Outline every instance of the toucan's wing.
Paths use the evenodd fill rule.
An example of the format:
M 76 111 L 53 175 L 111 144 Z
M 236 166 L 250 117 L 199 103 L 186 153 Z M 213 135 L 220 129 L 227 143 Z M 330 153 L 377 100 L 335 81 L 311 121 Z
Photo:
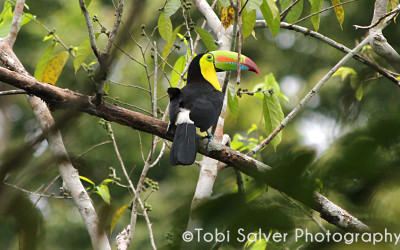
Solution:
M 181 92 L 179 88 L 168 88 L 168 90 L 167 91 L 170 99 L 169 110 L 170 126 L 175 124 L 176 119 L 178 114 L 180 110 L 180 104 L 182 100 L 182 97 Z
M 216 92 L 210 92 L 207 96 L 205 95 L 201 97 L 197 98 L 190 110 L 190 118 L 194 123 L 196 127 L 200 128 L 201 131 L 205 131 L 211 127 L 215 123 L 216 123 L 220 114 L 222 107 L 224 95 L 220 92 L 214 91 Z

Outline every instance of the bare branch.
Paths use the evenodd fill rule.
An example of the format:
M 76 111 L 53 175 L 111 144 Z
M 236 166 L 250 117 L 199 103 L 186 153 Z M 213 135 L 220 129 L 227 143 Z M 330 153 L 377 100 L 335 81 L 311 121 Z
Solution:
M 333 74 L 351 58 L 363 48 L 369 41 L 369 37 L 365 39 L 351 51 L 345 56 L 327 73 L 324 76 L 299 103 L 284 119 L 276 129 L 262 142 L 246 154 L 249 156 L 251 156 L 257 153 L 270 143 L 273 138 L 297 115 L 299 111 L 303 109 L 304 107 L 320 88 L 322 88 L 327 81 L 331 78 Z
M 9 90 L 7 91 L 2 91 L 0 92 L 0 96 L 13 95 L 23 94 L 27 94 L 27 92 L 23 90 Z
M 320 14 L 336 7 L 339 6 L 343 5 L 357 1 L 359 0 L 351 0 L 346 2 L 345 2 L 331 6 L 315 13 L 313 13 L 293 23 L 294 24 L 300 23 L 301 22 L 312 17 L 313 16 Z
M 370 29 L 370 39 L 369 43 L 376 54 L 377 54 L 383 58 L 387 61 L 400 73 L 400 55 L 396 51 L 387 41 L 385 37 L 381 31 L 387 26 L 390 21 L 397 13 L 400 9 L 400 4 L 395 8 L 396 12 L 392 14 L 385 18 L 383 22 L 379 20 L 386 15 L 388 0 L 376 0 L 374 14 L 373 19 L 371 23 L 377 22 L 378 24 L 374 26 L 374 27 Z
M 100 63 L 100 53 L 97 46 L 96 41 L 94 29 L 92 19 L 89 12 L 88 13 L 87 7 L 84 0 L 79 0 L 80 7 L 83 13 L 87 25 L 90 43 L 92 49 L 95 55 L 99 61 Z
M 25 189 L 20 187 L 13 184 L 7 183 L 8 182 L 3 182 L 3 184 L 14 188 L 24 192 L 30 194 L 41 197 L 51 198 L 62 199 L 70 199 L 73 197 L 63 196 L 49 195 L 48 195 L 41 193 L 42 194 L 28 190 Z
M 75 108 L 86 113 L 139 130 L 156 135 L 162 138 L 173 141 L 173 133 L 166 133 L 167 123 L 155 118 L 110 104 L 105 102 L 97 107 L 90 104 L 89 97 L 69 90 L 65 90 L 52 85 L 41 83 L 33 79 L 7 69 L 0 67 L 0 80 L 16 87 L 21 88 L 44 99 L 50 104 L 55 107 L 62 108 Z M 268 179 L 270 167 L 250 157 L 212 140 L 207 149 L 206 145 L 208 140 L 197 135 L 198 152 L 216 160 L 223 162 L 228 165 L 234 167 L 244 173 L 270 185 Z M 319 204 L 317 199 L 312 207 L 322 214 L 321 215 L 327 217 L 336 215 L 329 214 L 330 209 L 324 209 L 328 204 Z M 274 185 L 270 186 L 279 190 L 281 187 Z M 301 197 L 292 197 L 301 201 Z M 331 223 L 336 223 L 332 220 Z
M 21 24 L 23 11 L 25 2 L 25 0 L 18 0 L 15 6 L 14 14 L 10 31 L 6 39 L 8 39 L 8 43 L 10 46 L 12 48 L 16 40 L 19 30 Z
M 77 156 L 73 159 L 74 162 L 88 153 L 95 148 L 102 145 L 107 144 L 113 142 L 111 141 L 105 141 L 100 143 L 99 143 L 91 147 L 82 153 Z
M 146 210 L 143 203 L 140 198 L 137 194 L 137 190 L 134 186 L 130 178 L 125 166 L 117 145 L 112 127 L 110 123 L 107 123 L 107 128 L 109 135 L 112 140 L 115 152 L 120 163 L 123 173 L 129 184 L 130 189 L 132 190 L 135 195 L 135 201 L 141 206 L 148 228 L 150 236 L 151 245 L 155 248 L 154 238 L 152 230 L 150 221 Z M 136 207 L 137 209 L 137 203 L 135 209 L 132 209 L 131 222 L 125 230 L 125 231 L 121 232 L 118 236 L 122 236 L 117 239 L 119 243 L 118 242 L 119 249 L 127 249 L 121 247 L 125 246 L 128 247 L 133 239 L 135 229 L 137 214 Z M 124 243 L 120 242 L 124 239 Z
M 109 54 L 112 44 L 113 44 L 116 37 L 119 26 L 121 21 L 124 5 L 124 0 L 119 0 L 118 3 L 118 7 L 115 14 L 116 18 L 114 23 L 113 28 L 109 36 L 109 38 L 105 47 L 103 51 L 104 54 Z
M 394 18 L 395 15 L 392 15 L 400 11 L 400 6 L 399 4 L 396 8 L 391 11 L 387 13 L 381 17 L 374 23 L 368 26 L 364 26 L 354 25 L 352 26 L 356 29 L 370 29 L 375 27 L 387 17 L 392 16 L 391 18 Z
M 281 21 L 281 28 L 292 30 L 299 32 L 307 36 L 308 35 L 330 45 L 331 47 L 335 48 L 344 53 L 349 53 L 351 50 L 345 46 L 319 33 L 300 26 L 295 25 L 286 23 Z M 364 57 L 358 54 L 356 54 L 352 57 L 375 70 L 397 85 L 400 88 L 400 83 L 390 72 Z M 265 21 L 257 20 L 256 25 L 257 28 L 267 28 Z
M 286 17 L 289 12 L 300 0 L 292 0 L 292 1 L 286 9 L 280 13 L 280 18 L 282 22 Z
M 108 239 L 104 232 L 99 231 L 98 222 L 98 218 L 92 203 L 85 189 L 80 181 L 78 171 L 73 167 L 66 150 L 61 135 L 57 129 L 46 134 L 46 139 L 48 142 L 50 150 L 55 158 L 58 159 L 58 163 L 59 171 L 67 188 L 68 188 L 86 226 L 92 242 L 93 247 L 97 249 L 111 249 Z M 32 81 L 36 81 L 25 69 L 13 51 L 9 43 L 9 39 L 5 38 L 0 39 L 0 60 L 16 73 Z M 47 106 L 41 99 L 35 96 L 27 96 L 28 101 L 43 132 L 44 131 L 48 131 L 55 123 Z M 21 20 L 17 20 L 16 15 L 19 19 L 23 16 L 18 14 L 18 11 L 24 10 L 20 8 L 15 10 L 12 26 L 18 28 L 20 25 L 13 22 L 21 22 Z M 17 1 L 23 5 L 25 1 Z M 11 35 L 16 37 L 17 33 Z M 18 32 L 18 30 L 14 30 L 14 32 Z

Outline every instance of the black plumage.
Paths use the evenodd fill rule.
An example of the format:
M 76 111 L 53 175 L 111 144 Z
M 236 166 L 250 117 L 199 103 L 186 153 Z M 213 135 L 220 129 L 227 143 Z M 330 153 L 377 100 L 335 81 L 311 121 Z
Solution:
M 188 73 L 187 84 L 182 89 L 176 88 L 169 88 L 168 92 L 170 99 L 169 113 L 170 119 L 170 128 L 176 126 L 175 136 L 173 142 L 170 153 L 170 161 L 171 165 L 190 165 L 195 161 L 196 153 L 196 132 L 195 127 L 198 127 L 203 132 L 209 129 L 212 125 L 216 123 L 220 114 L 223 104 L 224 94 L 216 88 L 203 77 L 200 67 L 200 60 L 204 54 L 198 54 L 192 61 L 189 67 Z M 185 112 L 189 112 L 190 121 L 184 122 L 178 120 L 179 113 Z

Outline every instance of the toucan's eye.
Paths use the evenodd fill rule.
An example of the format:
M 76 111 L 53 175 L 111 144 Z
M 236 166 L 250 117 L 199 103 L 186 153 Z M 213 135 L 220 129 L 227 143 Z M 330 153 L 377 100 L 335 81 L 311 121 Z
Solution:
M 206 57 L 206 58 L 208 61 L 212 61 L 213 60 L 213 56 L 210 54 L 209 53 Z

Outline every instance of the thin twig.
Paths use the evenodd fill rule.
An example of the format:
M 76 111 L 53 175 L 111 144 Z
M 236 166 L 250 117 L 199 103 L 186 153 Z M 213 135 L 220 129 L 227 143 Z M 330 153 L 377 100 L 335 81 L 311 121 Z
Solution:
M 23 94 L 27 94 L 28 93 L 24 90 L 10 90 L 8 91 L 2 91 L 0 92 L 0 96 L 13 95 Z
M 87 26 L 90 43 L 92 49 L 96 57 L 97 57 L 99 61 L 100 63 L 100 53 L 97 47 L 94 29 L 92 19 L 89 12 L 88 12 L 86 4 L 84 0 L 79 0 L 80 7 L 84 15 Z
M 51 198 L 62 199 L 69 199 L 73 198 L 69 196 L 62 196 L 48 195 L 36 193 L 32 191 L 28 190 L 25 189 L 17 186 L 16 185 L 5 182 L 2 182 L 6 185 L 14 188 L 24 192 L 27 193 L 41 197 Z
M 284 22 L 281 22 L 281 28 L 285 29 L 292 30 L 299 32 L 307 36 L 310 36 L 319 40 L 344 53 L 349 53 L 351 50 L 347 47 L 317 32 L 308 29 L 304 27 Z M 390 71 L 381 67 L 373 62 L 362 56 L 356 53 L 353 58 L 372 68 L 376 71 L 384 76 L 399 87 L 400 87 L 400 82 L 392 75 Z M 263 28 L 267 27 L 266 22 L 257 19 L 255 27 L 259 28 Z
M 152 115 L 152 113 L 146 110 L 135 105 L 124 102 L 121 101 L 115 98 L 113 98 L 109 96 L 105 96 L 105 98 L 107 98 L 115 102 L 115 103 L 119 103 L 127 106 L 132 107 L 141 111 L 147 114 Z
M 238 15 L 238 57 L 237 74 L 237 78 L 236 83 L 239 84 L 240 84 L 241 72 L 241 58 L 242 40 L 242 19 L 241 12 L 239 12 Z M 240 9 L 241 9 L 241 0 L 238 0 L 237 3 L 237 7 L 236 11 Z
M 105 141 L 100 143 L 99 143 L 91 147 L 82 153 L 77 156 L 73 159 L 73 162 L 77 161 L 77 160 L 85 155 L 95 148 L 102 145 L 107 144 L 113 142 L 111 141 Z
M 296 24 L 305 20 L 313 16 L 317 15 L 334 8 L 338 6 L 344 5 L 350 3 L 358 1 L 359 0 L 351 0 L 346 2 L 345 2 L 331 6 L 315 13 L 313 13 L 293 23 L 294 24 Z
M 116 37 L 119 26 L 121 21 L 124 5 L 124 0 L 119 0 L 118 3 L 118 7 L 116 11 L 115 16 L 116 16 L 112 31 L 111 32 L 109 36 L 109 38 L 105 47 L 103 51 L 104 54 L 109 54 L 112 44 L 113 44 Z
M 370 29 L 376 26 L 381 22 L 387 17 L 400 11 L 400 6 L 399 4 L 396 8 L 391 11 L 387 13 L 383 16 L 378 19 L 375 23 L 368 26 L 364 26 L 354 25 L 352 26 L 356 29 Z M 395 15 L 392 17 L 393 18 Z
M 44 195 L 47 190 L 54 184 L 57 179 L 61 177 L 61 176 L 59 173 L 47 186 L 44 190 L 43 189 L 42 195 Z M 34 202 L 34 207 L 36 207 L 36 206 L 43 196 L 41 196 L 36 200 L 35 204 Z
M 292 1 L 289 5 L 280 15 L 280 18 L 282 22 L 286 17 L 289 12 L 300 0 L 292 0 Z
M 135 85 L 129 84 L 125 84 L 117 82 L 110 80 L 110 83 L 125 87 L 127 87 L 136 88 L 146 92 L 149 93 L 150 91 L 142 87 Z
M 369 41 L 369 37 L 365 39 L 351 51 L 345 56 L 327 73 L 325 75 L 311 90 L 300 102 L 284 119 L 276 129 L 262 142 L 247 153 L 248 156 L 251 156 L 257 153 L 270 143 L 273 138 L 288 124 L 309 101 L 330 78 L 333 74 L 351 58 L 363 48 Z
M 318 221 L 316 220 L 312 214 L 307 211 L 300 205 L 295 201 L 293 200 L 288 196 L 284 193 L 280 191 L 279 192 L 280 194 L 294 206 L 304 213 L 306 216 L 310 217 L 311 220 L 325 233 L 327 232 L 326 228 Z
M 111 123 L 107 123 L 107 129 L 109 132 L 110 137 L 112 140 L 114 148 L 114 150 L 120 163 L 123 172 L 129 184 L 129 186 L 135 195 L 135 200 L 137 200 L 141 207 L 143 211 L 143 214 L 147 224 L 150 237 L 151 244 L 153 247 L 153 249 L 156 249 L 154 241 L 154 238 L 152 229 L 152 225 L 150 221 L 146 210 L 140 198 L 136 194 L 137 190 L 135 189 L 131 180 L 127 172 L 123 161 L 118 148 L 112 128 Z M 132 222 L 131 225 L 131 229 L 129 233 L 129 235 L 127 239 L 126 238 L 128 247 L 130 243 L 133 238 L 135 227 L 134 225 L 132 228 Z M 135 213 L 137 216 L 137 211 L 132 209 L 132 213 Z

